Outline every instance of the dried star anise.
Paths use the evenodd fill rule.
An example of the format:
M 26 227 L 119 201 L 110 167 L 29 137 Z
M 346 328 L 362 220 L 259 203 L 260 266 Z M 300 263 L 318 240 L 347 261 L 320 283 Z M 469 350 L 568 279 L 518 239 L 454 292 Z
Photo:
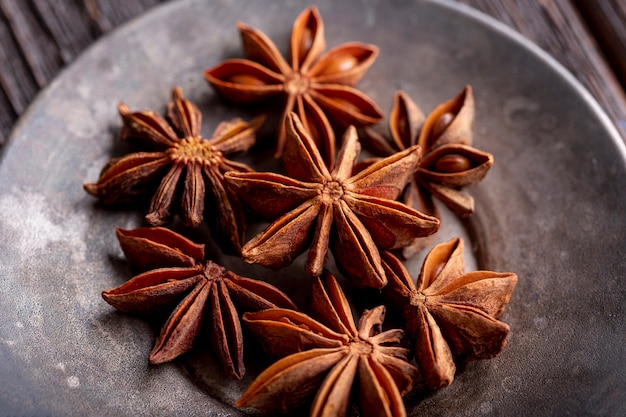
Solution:
M 152 225 L 163 225 L 179 207 L 173 207 L 177 198 L 182 199 L 180 210 L 185 224 L 197 227 L 206 217 L 214 237 L 226 251 L 239 253 L 245 225 L 237 199 L 223 186 L 223 173 L 230 171 L 252 171 L 247 165 L 226 159 L 225 155 L 249 149 L 255 143 L 255 131 L 263 121 L 259 118 L 249 124 L 239 119 L 223 122 L 218 126 L 210 139 L 203 138 L 200 133 L 202 115 L 196 106 L 184 98 L 181 88 L 173 88 L 172 98 L 167 107 L 168 122 L 158 115 L 150 111 L 131 112 L 123 103 L 118 106 L 123 122 L 121 133 L 122 139 L 132 138 L 144 141 L 155 152 L 139 152 L 115 159 L 106 164 L 97 182 L 84 184 L 85 190 L 107 204 L 114 204 L 126 201 L 156 187 L 161 182 L 153 196 L 146 219 Z M 204 216 L 205 200 L 209 200 L 211 209 L 216 209 L 210 216 Z
M 402 396 L 410 391 L 419 374 L 419 370 L 408 362 L 409 350 L 403 346 L 404 333 L 401 329 L 381 330 L 386 308 L 381 306 L 365 311 L 356 326 L 347 300 L 335 278 L 327 272 L 314 280 L 312 298 L 312 311 L 321 318 L 322 323 L 302 313 L 285 309 L 271 309 L 244 315 L 244 322 L 257 335 L 271 355 L 283 357 L 261 373 L 236 403 L 237 407 L 251 407 L 273 414 L 277 412 L 284 413 L 301 407 L 315 394 L 309 416 L 345 416 L 353 393 L 360 407 L 361 416 L 406 416 Z
M 364 139 L 371 150 L 381 155 L 389 155 L 418 144 L 422 147 L 423 153 L 414 178 L 409 183 L 402 200 L 409 206 L 432 216 L 441 217 L 432 199 L 436 197 L 459 216 L 466 217 L 474 212 L 474 200 L 464 188 L 472 185 L 482 180 L 494 162 L 492 155 L 472 147 L 474 111 L 474 101 L 471 87 L 467 86 L 458 96 L 437 106 L 426 119 L 419 108 L 406 93 L 400 91 L 396 92 L 392 109 L 389 116 L 389 127 L 391 142 L 374 130 L 366 127 Z M 419 239 L 403 251 L 403 256 L 408 257 L 429 244 L 429 240 Z
M 244 374 L 242 328 L 235 304 L 249 312 L 276 307 L 296 308 L 289 298 L 279 290 L 264 282 L 242 277 L 209 260 L 204 260 L 204 245 L 197 244 L 166 228 L 155 227 L 130 230 L 117 229 L 118 240 L 128 260 L 137 267 L 148 271 L 134 277 L 120 286 L 103 292 L 102 297 L 116 309 L 125 312 L 149 314 L 176 305 L 163 327 L 149 358 L 151 364 L 167 362 L 188 351 L 199 334 L 203 320 L 210 324 L 211 344 L 226 373 L 240 380 Z
M 353 42 L 337 46 L 321 57 L 325 44 L 323 22 L 316 7 L 309 7 L 298 16 L 292 28 L 290 47 L 291 65 L 285 60 L 273 42 L 262 32 L 239 23 L 238 28 L 241 34 L 245 52 L 249 59 L 231 59 L 205 71 L 205 77 L 214 88 L 228 99 L 236 103 L 251 104 L 276 96 L 284 96 L 285 102 L 278 133 L 276 156 L 281 156 L 286 138 L 285 121 L 291 111 L 297 112 L 303 124 L 317 142 L 321 153 L 328 166 L 332 167 L 335 154 L 335 135 L 330 122 L 336 123 L 344 128 L 350 125 L 364 126 L 377 122 L 382 118 L 382 112 L 371 99 L 353 87 L 375 60 L 379 50 L 374 46 Z
M 416 178 L 420 185 L 432 195 L 435 196 L 460 216 L 466 216 L 474 212 L 474 199 L 462 189 L 474 184 L 482 179 L 493 164 L 493 155 L 477 150 L 471 146 L 473 137 L 474 101 L 471 87 L 467 86 L 458 96 L 437 106 L 426 119 L 420 133 L 418 144 L 424 149 L 424 156 L 420 163 L 416 173 Z
M 438 230 L 439 220 L 416 211 L 394 200 L 399 196 L 414 171 L 419 159 L 419 147 L 415 146 L 381 160 L 354 176 L 352 170 L 361 150 L 355 127 L 349 127 L 345 134 L 336 167 L 331 171 L 327 168 L 310 136 L 298 120 L 298 116 L 292 113 L 288 120 L 287 130 L 290 137 L 284 156 L 285 165 L 288 176 L 272 173 L 227 173 L 225 177 L 229 186 L 236 192 L 240 199 L 258 214 L 269 219 L 278 219 L 242 247 L 242 254 L 244 261 L 274 268 L 281 268 L 291 263 L 294 258 L 310 247 L 305 271 L 314 276 L 320 275 L 325 265 L 330 244 L 337 263 L 348 276 L 361 285 L 380 288 L 387 283 L 380 261 L 378 247 L 390 249 L 402 247 L 418 237 L 430 235 Z
M 389 252 L 380 253 L 389 283 L 384 291 L 394 306 L 401 308 L 406 324 L 406 332 L 415 342 L 415 356 L 422 376 L 429 387 L 434 389 L 443 388 L 452 382 L 456 371 L 455 358 L 462 360 L 489 359 L 500 353 L 506 344 L 510 326 L 496 319 L 504 312 L 517 282 L 517 275 L 507 272 L 475 271 L 464 274 L 463 241 L 457 238 L 433 247 L 424 262 L 416 284 L 399 260 Z

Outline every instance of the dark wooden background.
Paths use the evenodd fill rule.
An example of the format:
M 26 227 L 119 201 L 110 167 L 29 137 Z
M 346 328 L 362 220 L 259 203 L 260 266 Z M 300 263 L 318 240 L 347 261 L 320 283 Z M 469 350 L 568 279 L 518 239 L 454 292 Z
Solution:
M 12 127 L 40 90 L 56 76 L 62 68 L 69 64 L 86 48 L 104 34 L 130 19 L 161 3 L 174 0 L 0 0 L 0 147 L 8 139 Z M 498 19 L 524 35 L 549 53 L 574 74 L 598 101 L 615 124 L 622 136 L 626 141 L 626 0 L 459 0 Z

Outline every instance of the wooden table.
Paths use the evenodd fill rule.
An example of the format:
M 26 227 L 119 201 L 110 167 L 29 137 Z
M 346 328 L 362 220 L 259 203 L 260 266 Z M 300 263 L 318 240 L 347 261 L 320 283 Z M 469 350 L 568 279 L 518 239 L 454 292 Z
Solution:
M 47 0 L 0 0 L 0 145 L 5 143 L 14 124 L 38 93 L 66 66 L 73 62 L 83 50 L 103 35 L 128 20 L 167 0 L 60 0 L 52 2 Z M 498 19 L 521 33 L 541 47 L 567 68 L 590 91 L 615 124 L 622 137 L 626 139 L 626 1 L 620 0 L 458 0 Z

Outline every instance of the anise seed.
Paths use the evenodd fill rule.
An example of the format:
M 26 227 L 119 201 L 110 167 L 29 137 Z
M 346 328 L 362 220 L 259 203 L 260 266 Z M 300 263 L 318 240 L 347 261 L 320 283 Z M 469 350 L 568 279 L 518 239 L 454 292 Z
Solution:
M 357 66 L 358 62 L 358 59 L 352 55 L 348 54 L 344 54 L 346 55 L 334 57 L 320 72 L 322 74 L 333 74 L 342 72 L 346 72 Z
M 359 108 L 355 105 L 347 100 L 336 98 L 334 98 L 333 101 L 337 106 L 350 113 L 357 113 L 359 112 Z
M 442 173 L 456 173 L 465 171 L 471 169 L 472 165 L 470 160 L 466 157 L 462 155 L 458 154 L 449 154 L 445 155 L 438 160 L 435 165 L 435 171 Z
M 398 133 L 401 138 L 408 138 L 409 140 L 414 139 L 409 136 L 411 136 L 410 125 L 409 120 L 405 117 L 403 117 L 398 120 L 397 127 Z
M 439 276 L 439 275 L 445 266 L 446 265 L 446 261 L 442 261 L 444 262 L 440 262 L 436 267 L 432 269 L 434 271 L 432 275 L 432 280 Z
M 230 77 L 229 81 L 233 83 L 238 84 L 250 86 L 262 86 L 266 84 L 258 78 L 251 75 L 243 74 L 238 74 Z
M 302 36 L 300 40 L 298 54 L 298 59 L 301 63 L 305 58 L 312 45 L 313 41 L 313 36 L 311 28 L 305 28 L 302 33 Z
M 452 122 L 455 116 L 449 112 L 445 112 L 438 117 L 433 124 L 431 131 L 431 136 L 433 140 L 439 137 Z

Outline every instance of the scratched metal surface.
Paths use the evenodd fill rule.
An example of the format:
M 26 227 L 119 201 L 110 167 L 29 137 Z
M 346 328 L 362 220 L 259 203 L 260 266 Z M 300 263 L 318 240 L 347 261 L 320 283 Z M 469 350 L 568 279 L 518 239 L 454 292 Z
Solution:
M 394 89 L 403 88 L 426 111 L 458 93 L 465 84 L 473 85 L 477 106 L 475 146 L 495 154 L 496 164 L 483 183 L 473 189 L 478 209 L 471 221 L 463 224 L 450 219 L 439 240 L 460 234 L 471 240 L 468 266 L 517 272 L 520 281 L 503 319 L 513 328 L 507 348 L 496 359 L 467 364 L 450 387 L 438 392 L 415 392 L 406 400 L 410 415 L 454 416 L 465 415 L 626 415 L 626 375 L 619 365 L 626 361 L 626 295 L 624 246 L 626 233 L 626 153 L 623 142 L 590 96 L 561 67 L 518 36 L 462 6 L 436 2 L 367 0 L 359 2 L 317 1 L 324 19 L 329 47 L 352 39 L 375 44 L 382 48 L 378 60 L 358 85 L 388 112 Z M 202 70 L 228 57 L 243 56 L 235 23 L 240 20 L 265 31 L 285 51 L 292 21 L 308 3 L 297 1 L 279 5 L 269 0 L 251 2 L 190 0 L 165 5 L 119 29 L 93 46 L 41 94 L 15 129 L 0 162 L 0 409 L 1 415 L 241 415 L 231 405 L 260 368 L 248 353 L 248 376 L 241 383 L 225 378 L 201 349 L 172 364 L 149 366 L 146 359 L 155 337 L 155 326 L 140 318 L 118 314 L 99 297 L 102 290 L 118 285 L 132 275 L 114 238 L 114 227 L 139 227 L 141 215 L 133 210 L 105 210 L 82 190 L 82 182 L 95 180 L 105 161 L 128 150 L 118 139 L 119 120 L 115 106 L 122 99 L 132 108 L 163 109 L 173 85 L 181 85 L 189 98 L 204 111 L 203 133 L 209 134 L 220 120 L 247 113 L 233 109 L 217 98 L 202 78 Z M 262 276 L 292 293 L 297 293 L 299 264 L 277 275 L 219 255 L 218 248 L 210 249 L 218 260 L 243 274 Z M 411 272 L 418 274 L 419 258 L 410 263 Z M 260 169 L 271 168 L 271 163 L 255 165 Z

